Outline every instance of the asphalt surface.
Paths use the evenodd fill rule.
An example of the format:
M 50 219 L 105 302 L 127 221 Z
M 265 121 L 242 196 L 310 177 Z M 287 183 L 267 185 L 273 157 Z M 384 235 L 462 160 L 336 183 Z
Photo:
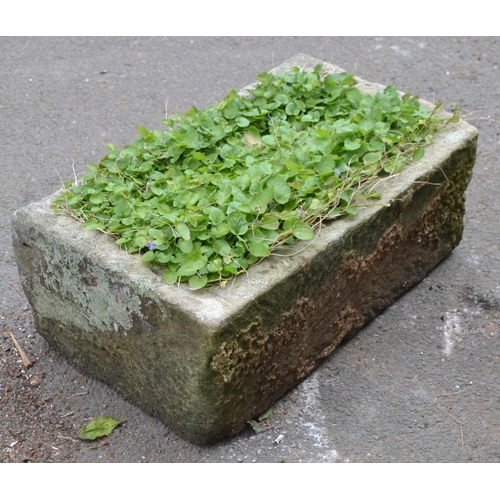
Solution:
M 500 462 L 500 200 L 500 178 L 498 174 L 500 119 L 500 38 L 280 37 L 158 38 L 0 38 L 0 436 L 0 461 L 137 462 Z M 105 155 L 104 143 L 129 144 L 137 135 L 136 127 L 160 128 L 168 99 L 168 114 L 214 103 L 232 88 L 238 89 L 255 80 L 256 76 L 300 52 L 331 62 L 367 80 L 390 85 L 432 101 L 457 104 L 468 121 L 479 129 L 479 148 L 473 177 L 467 193 L 464 239 L 450 257 L 355 336 L 342 344 L 314 374 L 276 403 L 265 432 L 257 434 L 251 428 L 214 446 L 202 447 L 186 442 L 161 422 L 145 414 L 106 385 L 76 370 L 38 335 L 20 285 L 10 239 L 10 216 L 16 209 L 51 194 L 67 179 Z M 91 418 L 106 414 L 128 421 L 104 441 L 90 443 L 76 440 L 76 434 Z M 36 364 L 24 371 L 10 332 Z

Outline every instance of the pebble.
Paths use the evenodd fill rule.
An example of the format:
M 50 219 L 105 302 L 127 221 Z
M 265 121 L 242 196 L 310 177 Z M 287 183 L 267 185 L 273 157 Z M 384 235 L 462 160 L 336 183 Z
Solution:
M 39 379 L 41 378 L 34 376 L 29 382 L 29 384 L 33 387 L 38 387 L 42 383 L 42 379 Z

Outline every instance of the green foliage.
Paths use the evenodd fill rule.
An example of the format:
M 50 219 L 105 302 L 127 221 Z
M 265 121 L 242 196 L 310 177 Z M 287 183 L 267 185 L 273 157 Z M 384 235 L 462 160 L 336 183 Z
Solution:
M 398 173 L 406 162 L 417 161 L 424 155 L 423 147 L 432 140 L 432 134 L 445 122 L 410 95 L 400 96 L 393 85 L 373 96 L 361 93 L 355 86 L 355 78 L 345 73 L 321 76 L 321 65 L 310 72 L 294 71 L 275 75 L 264 73 L 259 76 L 259 84 L 247 98 L 232 91 L 219 104 L 200 110 L 193 108 L 184 115 L 177 114 L 164 122 L 168 130 L 160 131 L 138 127 L 140 138 L 121 150 L 108 143 L 109 152 L 98 165 L 90 165 L 78 184 L 67 183 L 55 202 L 57 208 L 64 208 L 84 222 L 85 229 L 95 229 L 115 235 L 121 248 L 132 253 L 142 252 L 142 261 L 165 267 L 164 278 L 168 284 L 187 281 L 193 290 L 230 279 L 283 245 L 299 240 L 310 240 L 321 223 L 346 215 L 355 215 L 358 202 L 377 195 L 371 189 L 375 178 Z
M 264 422 L 269 419 L 273 412 L 273 405 L 269 409 L 259 416 L 257 420 L 252 420 L 248 421 L 249 424 L 256 433 L 261 433 L 266 431 L 269 427 L 268 422 Z
M 83 440 L 92 440 L 110 435 L 113 430 L 118 426 L 125 422 L 125 420 L 117 420 L 112 417 L 106 416 L 98 417 L 93 420 L 78 432 L 78 437 Z

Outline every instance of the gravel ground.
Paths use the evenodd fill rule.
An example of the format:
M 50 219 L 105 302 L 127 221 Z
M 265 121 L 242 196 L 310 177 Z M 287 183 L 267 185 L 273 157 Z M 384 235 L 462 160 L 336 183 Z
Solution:
M 0 38 L 0 260 L 0 462 L 500 462 L 500 385 L 500 302 L 499 193 L 500 38 L 280 37 L 50 38 Z M 126 145 L 137 136 L 136 125 L 159 129 L 167 98 L 169 113 L 207 105 L 255 80 L 256 75 L 300 52 L 322 58 L 368 80 L 398 87 L 428 100 L 455 103 L 479 130 L 478 158 L 468 191 L 464 238 L 455 252 L 426 278 L 352 338 L 342 344 L 314 374 L 276 403 L 265 432 L 257 434 L 250 428 L 237 436 L 209 447 L 192 445 L 127 401 L 103 383 L 76 370 L 38 335 L 19 281 L 10 240 L 10 215 L 17 209 L 54 192 L 62 182 L 105 155 L 104 142 Z M 76 439 L 77 431 L 95 417 L 107 414 L 127 421 L 104 440 L 89 443 Z M 13 338 L 33 365 L 25 368 Z

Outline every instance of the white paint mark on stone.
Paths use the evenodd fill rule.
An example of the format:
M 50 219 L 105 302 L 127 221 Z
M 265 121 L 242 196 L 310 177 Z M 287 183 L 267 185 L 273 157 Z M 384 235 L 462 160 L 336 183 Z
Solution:
M 481 262 L 480 261 L 479 257 L 473 252 L 471 252 L 469 256 L 468 260 L 475 265 L 480 265 Z
M 302 407 L 307 415 L 315 415 L 318 421 L 322 421 L 326 419 L 323 413 L 319 402 L 320 396 L 319 380 L 317 372 L 314 372 L 300 385 L 298 390 L 303 400 Z M 323 462 L 334 462 L 341 461 L 338 452 L 333 448 L 329 446 L 329 441 L 327 437 L 327 429 L 320 425 L 318 425 L 314 422 L 307 422 L 301 421 L 302 426 L 306 428 L 308 436 L 315 441 L 314 446 L 319 449 L 318 458 Z
M 448 357 L 451 353 L 454 346 L 457 341 L 461 331 L 460 319 L 457 310 L 449 312 L 446 312 L 444 316 L 444 324 L 443 328 L 444 340 L 444 354 Z

